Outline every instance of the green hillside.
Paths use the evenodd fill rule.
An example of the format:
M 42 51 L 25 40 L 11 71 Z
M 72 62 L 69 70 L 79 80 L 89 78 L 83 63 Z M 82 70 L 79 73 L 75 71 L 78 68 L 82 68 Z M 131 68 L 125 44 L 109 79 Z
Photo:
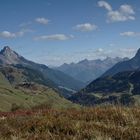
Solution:
M 73 104 L 65 99 L 61 97 L 53 90 L 49 88 L 48 88 L 41 93 L 38 91 L 31 93 L 32 91 L 28 92 L 30 91 L 18 90 L 14 89 L 5 87 L 4 86 L 0 86 L 0 111 L 11 111 L 12 107 L 14 104 L 17 105 L 17 108 L 28 108 L 28 109 L 33 107 L 38 106 L 42 104 L 46 104 L 48 107 L 59 108 L 75 107 L 77 106 Z
M 69 101 L 59 96 L 58 92 L 49 86 L 51 84 L 44 80 L 42 76 L 38 73 L 35 73 L 35 70 L 27 69 L 23 68 L 18 69 L 14 67 L 10 66 L 5 66 L 7 67 L 1 67 L 0 70 L 0 111 L 10 111 L 13 109 L 17 109 L 30 108 L 44 104 L 48 107 L 51 108 L 51 107 L 56 108 L 61 108 L 78 107 L 78 106 L 73 104 Z M 47 85 L 48 83 L 48 87 Z

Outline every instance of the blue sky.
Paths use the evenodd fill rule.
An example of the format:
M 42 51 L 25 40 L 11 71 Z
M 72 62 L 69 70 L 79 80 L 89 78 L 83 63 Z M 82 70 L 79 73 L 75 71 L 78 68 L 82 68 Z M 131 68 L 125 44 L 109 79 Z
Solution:
M 117 1 L 109 0 L 102 1 L 100 0 L 0 0 L 0 47 L 3 48 L 3 46 L 7 45 L 25 57 L 36 62 L 42 63 L 48 65 L 59 65 L 65 62 L 69 63 L 72 62 L 76 62 L 85 58 L 89 59 L 104 58 L 108 56 L 114 57 L 118 56 L 123 57 L 132 57 L 140 46 L 140 7 L 139 9 L 140 1 L 138 0 L 115 0 Z

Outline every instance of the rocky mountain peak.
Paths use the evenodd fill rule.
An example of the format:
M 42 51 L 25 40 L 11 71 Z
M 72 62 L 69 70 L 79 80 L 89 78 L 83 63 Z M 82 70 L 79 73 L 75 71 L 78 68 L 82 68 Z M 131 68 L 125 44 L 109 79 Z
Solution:
M 11 48 L 8 46 L 4 46 L 3 51 L 11 51 Z
M 140 60 L 140 48 L 139 48 L 134 58 L 138 58 L 137 59 L 139 58 Z
M 5 46 L 1 51 L 0 54 L 8 57 L 9 56 L 17 56 L 18 54 L 12 50 L 9 46 Z
M 87 59 L 86 59 L 79 61 L 78 64 L 86 64 L 90 61 Z
M 17 53 L 12 50 L 9 46 L 5 46 L 0 52 L 0 59 L 3 64 L 15 64 L 19 61 L 20 57 Z

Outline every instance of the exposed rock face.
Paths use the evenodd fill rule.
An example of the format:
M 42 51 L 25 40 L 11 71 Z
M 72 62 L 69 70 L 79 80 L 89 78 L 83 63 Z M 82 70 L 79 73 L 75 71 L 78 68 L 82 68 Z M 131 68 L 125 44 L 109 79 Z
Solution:
M 20 57 L 17 53 L 10 49 L 11 48 L 7 46 L 3 48 L 0 52 L 0 63 L 5 64 L 15 64 L 19 63 L 21 55 Z

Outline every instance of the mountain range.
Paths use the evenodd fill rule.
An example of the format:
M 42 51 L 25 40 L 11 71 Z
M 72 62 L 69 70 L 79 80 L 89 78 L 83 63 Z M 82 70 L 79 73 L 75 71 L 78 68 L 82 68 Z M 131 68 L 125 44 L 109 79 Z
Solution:
M 116 64 L 116 63 L 121 62 L 129 59 L 127 58 L 121 58 L 117 57 L 115 58 L 107 57 L 107 58 L 103 60 L 99 59 L 93 60 L 89 60 L 85 59 L 77 63 L 72 63 L 68 64 L 64 63 L 64 64 L 56 68 L 56 69 L 61 71 L 80 81 L 81 81 L 86 84 L 89 83 L 95 79 L 99 77 L 106 71 Z
M 30 108 L 43 105 L 45 104 L 47 107 L 68 108 L 70 107 L 79 108 L 79 104 L 90 106 L 92 105 L 113 104 L 134 105 L 139 105 L 140 103 L 140 48 L 132 59 L 122 58 L 109 58 L 109 57 L 104 60 L 84 60 L 77 63 L 68 64 L 64 64 L 63 67 L 65 66 L 66 69 L 72 65 L 73 71 L 80 72 L 81 70 L 81 79 L 75 78 L 77 76 L 71 76 L 72 70 L 71 72 L 69 68 L 69 74 L 65 72 L 58 70 L 59 68 L 52 69 L 45 65 L 36 63 L 28 60 L 21 56 L 7 46 L 0 51 L 0 111 L 7 111 L 15 109 L 15 103 L 16 105 L 16 109 L 21 108 Z M 83 74 L 84 77 L 84 70 L 87 77 L 86 69 L 87 67 L 87 71 L 92 69 L 93 66 L 96 66 L 96 72 L 98 68 L 99 73 L 94 77 L 102 76 L 94 80 L 84 87 L 85 83 L 89 81 L 88 77 L 84 82 Z M 102 72 L 102 69 L 106 69 L 112 67 L 101 75 Z M 115 65 L 111 67 L 114 63 Z
M 50 106 L 61 108 L 61 107 L 65 108 L 74 106 L 73 107 L 77 106 L 62 97 L 67 90 L 71 94 L 70 89 L 71 91 L 80 89 L 83 85 L 82 83 L 67 75 L 60 71 L 51 69 L 45 65 L 35 63 L 26 59 L 15 52 L 8 47 L 6 45 L 0 52 L 0 111 L 9 111 L 12 107 L 13 103 L 14 105 L 15 103 L 17 108 L 29 108 L 43 104 L 47 104 L 45 105 Z M 64 87 L 64 89 L 61 88 Z
M 109 103 L 113 103 L 132 104 L 140 104 L 140 48 L 132 59 L 119 62 L 111 68 L 100 77 L 93 81 L 80 91 L 70 97 L 69 99 L 74 102 L 86 105 L 91 105 Z
M 30 68 L 42 73 L 44 78 L 52 83 L 55 83 L 53 84 L 58 86 L 57 87 L 61 86 L 75 90 L 79 90 L 82 86 L 83 88 L 83 83 L 71 77 L 60 71 L 56 70 L 50 68 L 45 65 L 36 63 L 28 60 L 18 54 L 12 50 L 11 51 L 10 47 L 7 46 L 3 48 L 0 53 L 0 64 L 3 65 L 10 65 L 17 66 L 19 65 L 23 67 Z

